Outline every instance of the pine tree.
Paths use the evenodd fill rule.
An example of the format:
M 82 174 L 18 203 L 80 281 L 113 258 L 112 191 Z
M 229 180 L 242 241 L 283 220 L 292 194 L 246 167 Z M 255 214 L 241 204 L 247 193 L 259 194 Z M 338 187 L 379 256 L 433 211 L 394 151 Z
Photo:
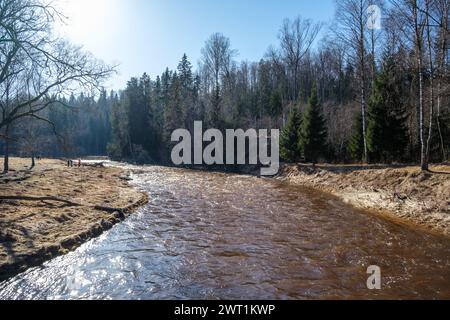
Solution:
M 299 135 L 301 124 L 301 116 L 299 111 L 297 107 L 292 108 L 292 109 L 286 125 L 283 130 L 280 139 L 280 153 L 281 157 L 284 161 L 291 162 L 295 162 L 299 160 L 300 154 L 298 146 L 299 146 Z
M 376 161 L 391 162 L 395 160 L 400 160 L 403 156 L 408 139 L 405 127 L 404 107 L 403 98 L 402 87 L 396 74 L 393 63 L 388 58 L 384 64 L 382 70 L 375 80 L 374 85 L 374 89 L 368 105 L 368 119 L 367 138 L 368 146 L 371 158 Z
M 311 96 L 308 103 L 308 106 L 304 115 L 300 132 L 300 147 L 306 160 L 316 164 L 320 157 L 325 155 L 327 147 L 326 143 L 327 137 L 327 132 L 324 119 L 323 118 L 318 97 L 317 87 L 314 84 Z

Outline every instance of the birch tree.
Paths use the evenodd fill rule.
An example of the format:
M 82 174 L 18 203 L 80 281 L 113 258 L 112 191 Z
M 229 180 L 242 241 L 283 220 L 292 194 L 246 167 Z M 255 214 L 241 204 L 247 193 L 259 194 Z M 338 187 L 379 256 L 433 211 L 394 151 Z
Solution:
M 359 94 L 362 122 L 362 130 L 364 155 L 363 158 L 365 162 L 368 162 L 368 148 L 366 136 L 367 122 L 367 114 L 366 116 L 367 102 L 368 74 L 367 69 L 367 45 L 369 33 L 368 27 L 369 17 L 371 17 L 371 12 L 368 10 L 372 2 L 368 0 L 340 0 L 336 2 L 336 23 L 334 27 L 334 32 L 338 41 L 342 43 L 351 50 L 350 55 L 352 61 L 356 67 L 359 79 Z M 373 52 L 375 46 L 373 41 Z

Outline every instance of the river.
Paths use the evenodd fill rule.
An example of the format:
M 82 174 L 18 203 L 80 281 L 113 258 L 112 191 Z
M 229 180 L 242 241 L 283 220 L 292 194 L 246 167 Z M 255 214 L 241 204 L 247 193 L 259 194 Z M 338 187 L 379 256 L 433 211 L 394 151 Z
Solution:
M 259 179 L 255 177 L 158 167 L 141 167 L 125 166 L 134 171 L 132 183 L 149 194 L 151 201 L 122 223 L 71 253 L 54 259 L 0 284 L 0 299 L 382 299 L 399 299 L 450 298 L 450 239 L 398 225 L 354 208 L 327 194 L 269 179 Z M 370 264 L 380 266 L 382 273 L 382 290 L 367 290 L 367 268 Z

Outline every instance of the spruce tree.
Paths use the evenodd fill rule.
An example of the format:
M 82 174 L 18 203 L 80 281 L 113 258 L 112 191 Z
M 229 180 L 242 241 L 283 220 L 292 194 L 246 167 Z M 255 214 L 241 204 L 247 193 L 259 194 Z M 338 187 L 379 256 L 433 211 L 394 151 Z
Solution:
M 182 88 L 185 91 L 191 91 L 193 86 L 193 78 L 192 65 L 188 59 L 186 54 L 184 54 L 182 58 L 177 67 L 179 80 Z
M 382 70 L 375 80 L 373 92 L 368 105 L 368 118 L 367 139 L 369 151 L 372 159 L 376 161 L 389 162 L 396 160 L 401 160 L 408 140 L 405 125 L 404 107 L 401 81 L 396 74 L 394 66 L 388 58 L 384 64 Z
M 349 146 L 348 146 L 350 154 L 353 160 L 358 161 L 358 162 L 363 161 L 364 155 L 364 141 L 361 128 L 362 128 L 362 114 L 360 113 L 359 112 L 355 120 L 352 130 L 352 135 L 350 138 L 349 142 Z
M 282 97 L 280 91 L 281 90 L 275 90 L 272 94 L 270 98 L 270 116 L 277 118 L 282 112 L 283 106 L 282 101 Z
M 323 118 L 318 97 L 317 87 L 314 85 L 311 96 L 309 99 L 308 106 L 304 114 L 300 132 L 300 141 L 299 146 L 303 153 L 305 160 L 313 163 L 316 164 L 320 157 L 325 155 L 327 146 L 326 147 L 327 133 L 324 119 Z
M 165 108 L 164 112 L 165 120 L 165 132 L 164 136 L 166 144 L 170 145 L 171 136 L 174 130 L 178 129 L 183 128 L 183 122 L 184 117 L 182 107 L 182 99 L 180 87 L 181 86 L 180 79 L 177 73 L 178 72 L 174 72 L 171 79 L 171 83 L 169 92 L 170 96 L 169 101 Z
M 143 85 L 146 75 L 144 75 L 142 79 L 133 78 L 128 82 L 127 87 L 123 95 L 123 108 L 128 112 L 128 124 L 130 139 L 132 145 L 138 145 L 147 150 L 150 149 L 149 142 L 149 137 L 150 133 L 148 132 L 149 124 L 149 101 L 146 101 L 144 94 Z
M 297 162 L 300 156 L 300 152 L 298 147 L 299 143 L 299 134 L 301 123 L 301 116 L 299 111 L 297 107 L 292 108 L 292 109 L 286 125 L 282 131 L 280 139 L 280 153 L 281 157 L 284 161 L 291 162 Z
M 192 66 L 188 59 L 185 53 L 182 58 L 177 67 L 178 71 L 178 79 L 180 86 L 179 88 L 180 92 L 181 105 L 180 106 L 184 113 L 183 124 L 184 127 L 193 130 L 193 124 L 196 119 L 195 101 L 194 94 L 194 81 L 192 69 Z

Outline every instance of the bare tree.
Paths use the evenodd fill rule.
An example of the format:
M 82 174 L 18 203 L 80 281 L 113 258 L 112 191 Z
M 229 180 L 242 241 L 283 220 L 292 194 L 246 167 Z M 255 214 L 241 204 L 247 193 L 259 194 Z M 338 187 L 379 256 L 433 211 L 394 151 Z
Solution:
M 286 107 L 290 105 L 290 99 L 288 91 L 289 84 L 289 80 L 286 73 L 286 68 L 283 62 L 277 49 L 272 46 L 270 46 L 265 54 L 265 58 L 270 61 L 271 67 L 271 71 L 273 72 L 275 81 L 274 81 L 277 85 L 278 89 L 282 89 L 281 92 L 283 96 L 283 105 L 284 107 L 282 113 L 282 124 L 283 128 L 286 125 L 288 113 L 290 113 L 290 108 Z
M 442 154 L 443 161 L 447 160 L 447 153 L 441 127 L 441 110 L 444 97 L 444 93 L 450 91 L 449 85 L 445 86 L 445 81 L 449 74 L 448 65 L 450 34 L 449 27 L 450 3 L 446 0 L 437 0 L 435 8 L 436 18 L 438 28 L 437 61 L 437 105 L 436 116 L 437 126 Z
M 431 47 L 431 31 L 427 26 L 429 22 L 427 4 L 428 0 L 391 0 L 393 7 L 391 15 L 395 17 L 392 21 L 396 21 L 398 30 L 402 31 L 405 39 L 409 42 L 411 47 L 414 51 L 415 64 L 415 68 L 417 76 L 418 96 L 417 109 L 417 121 L 419 134 L 421 166 L 422 170 L 429 170 L 429 149 L 428 144 L 431 143 L 431 137 L 426 138 L 425 127 L 425 90 L 424 71 L 426 67 L 425 60 L 425 56 L 427 52 L 426 40 Z M 433 98 L 431 97 L 430 112 L 433 118 Z M 432 121 L 430 122 L 429 134 L 432 134 Z M 429 61 L 431 65 L 433 60 L 431 55 Z
M 202 50 L 201 68 L 203 69 L 207 82 L 212 84 L 211 100 L 212 108 L 211 120 L 213 125 L 218 125 L 220 113 L 221 113 L 221 90 L 224 78 L 226 80 L 230 78 L 231 70 L 233 63 L 233 58 L 237 55 L 237 51 L 232 49 L 231 46 L 230 39 L 219 33 L 215 33 L 206 41 L 205 46 Z
M 425 115 L 424 108 L 424 76 L 423 71 L 424 65 L 423 61 L 424 51 L 424 45 L 423 41 L 424 37 L 424 29 L 425 23 L 423 15 L 420 12 L 418 6 L 419 5 L 418 0 L 409 0 L 409 7 L 412 13 L 413 24 L 414 28 L 414 37 L 415 51 L 417 62 L 418 79 L 419 89 L 419 130 L 421 149 L 421 166 L 422 170 L 428 170 L 427 147 L 426 147 L 424 119 Z
M 68 93 L 77 89 L 92 90 L 100 88 L 100 83 L 114 72 L 114 67 L 106 66 L 81 49 L 53 36 L 52 28 L 57 19 L 63 19 L 62 15 L 49 3 L 42 0 L 1 0 L 0 5 L 0 92 L 1 98 L 0 103 L 0 129 L 6 128 L 26 117 L 30 117 L 50 123 L 48 119 L 40 117 L 39 113 Z M 5 92 L 8 92 L 9 99 L 4 99 Z
M 430 19 L 432 0 L 425 0 L 425 12 L 426 16 L 425 20 L 426 24 L 425 28 L 426 32 L 426 39 L 428 54 L 429 75 L 430 87 L 430 105 L 428 135 L 426 145 L 426 162 L 428 162 L 430 157 L 431 139 L 432 141 L 433 129 L 434 114 L 435 106 L 435 92 L 434 83 L 435 73 L 434 52 L 432 36 L 432 29 Z M 428 170 L 428 167 L 424 169 Z
M 299 16 L 292 21 L 288 19 L 284 20 L 284 21 L 279 34 L 280 46 L 279 56 L 286 66 L 286 72 L 289 82 L 289 86 L 288 90 L 289 94 L 289 99 L 292 101 L 296 101 L 299 96 L 300 86 L 299 75 L 302 62 L 310 50 L 322 27 L 322 23 L 315 23 L 309 19 L 304 19 Z
M 34 168 L 36 163 L 35 159 L 39 154 L 43 150 L 49 147 L 51 143 L 49 139 L 50 135 L 46 134 L 51 129 L 43 122 L 33 118 L 24 118 L 20 123 L 17 129 L 19 138 L 20 136 L 18 147 L 19 152 L 23 155 L 31 158 L 31 168 Z
M 364 145 L 364 160 L 368 163 L 368 151 L 366 131 L 367 125 L 367 117 L 366 112 L 368 80 L 367 69 L 367 44 L 370 33 L 368 27 L 369 18 L 372 18 L 368 8 L 372 5 L 372 1 L 366 0 L 340 0 L 335 2 L 337 6 L 336 13 L 336 24 L 333 28 L 337 40 L 344 44 L 350 51 L 350 56 L 357 67 L 359 78 L 360 103 L 362 118 L 362 129 Z M 372 32 L 373 39 L 372 44 L 373 56 L 375 48 L 375 36 Z

